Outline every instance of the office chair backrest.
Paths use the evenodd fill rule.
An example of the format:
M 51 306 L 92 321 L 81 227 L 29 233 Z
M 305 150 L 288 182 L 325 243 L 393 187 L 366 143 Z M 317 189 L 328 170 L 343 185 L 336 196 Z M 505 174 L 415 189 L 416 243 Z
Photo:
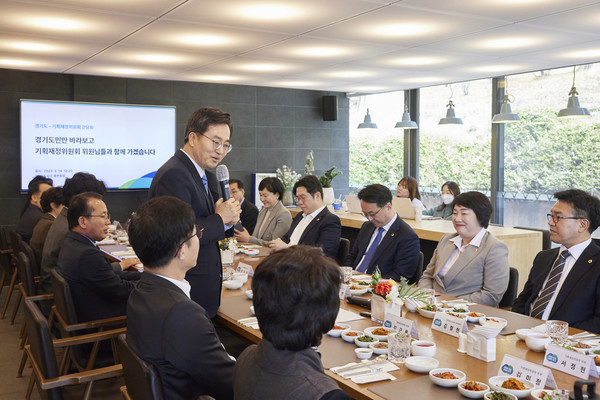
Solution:
M 501 300 L 498 307 L 501 308 L 507 308 L 512 306 L 517 296 L 519 276 L 518 270 L 516 268 L 510 267 L 509 272 L 509 283 L 508 287 Z
M 31 270 L 33 274 L 34 277 L 40 275 L 39 264 L 36 257 L 35 253 L 29 244 L 24 241 L 20 241 L 20 243 L 19 243 L 21 251 L 25 253 L 29 259 Z
M 518 229 L 522 229 L 541 232 L 542 234 L 542 250 L 546 250 L 551 248 L 552 244 L 551 240 L 550 239 L 549 230 L 547 229 L 539 229 L 537 228 L 523 227 L 516 226 L 513 228 Z
M 338 249 L 337 260 L 340 265 L 344 265 L 343 264 L 349 252 L 350 248 L 350 243 L 349 239 L 344 238 L 340 238 L 339 247 Z
M 60 275 L 56 268 L 55 268 L 50 270 L 51 283 L 54 296 L 54 303 L 59 314 L 60 314 L 67 324 L 74 324 L 78 323 L 77 316 L 73 302 L 72 296 L 68 282 Z
M 46 379 L 59 377 L 59 372 L 56 357 L 54 350 L 51 333 L 47 321 L 35 303 L 31 301 L 25 301 L 25 316 L 29 343 L 32 354 L 43 375 Z M 48 398 L 52 400 L 63 400 L 61 388 L 56 388 L 44 391 Z
M 414 275 L 409 281 L 409 283 L 418 283 L 424 271 L 424 253 L 420 251 L 419 254 L 418 262 L 416 270 Z
M 125 334 L 120 334 L 118 341 L 118 351 L 123 367 L 123 371 L 128 394 L 134 400 L 163 400 L 163 391 L 160 377 L 154 366 L 138 357 L 132 350 L 127 343 Z
M 31 266 L 30 258 L 22 251 L 18 255 L 18 259 L 17 266 L 18 274 L 24 289 L 27 296 L 34 296 L 36 293 L 36 288 Z

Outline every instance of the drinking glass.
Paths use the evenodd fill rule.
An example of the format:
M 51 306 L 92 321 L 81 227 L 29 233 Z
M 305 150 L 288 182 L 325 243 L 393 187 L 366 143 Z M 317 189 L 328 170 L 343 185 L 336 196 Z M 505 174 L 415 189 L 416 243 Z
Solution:
M 557 389 L 553 391 L 552 398 L 554 400 L 569 400 L 569 391 L 562 389 Z
M 549 320 L 545 322 L 546 332 L 551 339 L 551 343 L 554 344 L 561 345 L 566 343 L 568 339 L 568 330 L 569 326 L 567 322 L 556 320 Z
M 407 333 L 394 333 L 388 334 L 388 360 L 392 362 L 399 363 L 404 363 L 406 358 L 410 357 L 411 336 Z
M 349 284 L 352 277 L 352 271 L 353 271 L 352 267 L 346 266 L 342 266 L 341 268 L 343 276 L 343 279 L 345 284 Z
M 424 299 L 425 303 L 429 305 L 434 305 L 435 303 L 435 290 L 432 288 L 422 288 L 421 291 L 427 295 Z

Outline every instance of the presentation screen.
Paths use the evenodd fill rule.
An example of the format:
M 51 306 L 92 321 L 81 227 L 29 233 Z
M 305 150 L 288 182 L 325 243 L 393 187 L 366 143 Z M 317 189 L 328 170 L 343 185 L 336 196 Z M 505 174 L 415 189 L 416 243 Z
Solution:
M 62 186 L 66 178 L 70 178 L 75 172 L 86 172 L 94 174 L 97 178 L 104 181 L 108 189 L 148 189 L 156 170 L 175 152 L 175 142 L 176 110 L 174 106 L 153 106 L 28 100 L 21 100 L 21 190 L 26 192 L 29 181 L 36 175 L 42 175 L 54 179 L 54 186 Z

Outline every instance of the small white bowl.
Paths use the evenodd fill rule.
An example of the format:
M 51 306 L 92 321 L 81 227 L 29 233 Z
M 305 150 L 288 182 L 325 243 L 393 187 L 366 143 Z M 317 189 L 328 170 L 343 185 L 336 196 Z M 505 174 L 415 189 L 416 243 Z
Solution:
M 497 327 L 501 325 L 503 329 L 507 324 L 508 322 L 506 319 L 497 317 L 481 317 L 479 320 L 479 324 L 483 326 Z
M 387 342 L 381 342 L 381 341 L 377 343 L 373 343 L 369 344 L 369 348 L 372 349 L 375 354 L 379 355 L 384 354 L 388 354 L 388 346 Z M 385 348 L 377 347 L 375 346 L 385 346 Z
M 433 369 L 439 367 L 439 362 L 436 358 L 421 356 L 413 356 L 405 359 L 405 364 L 408 369 L 414 372 L 419 373 L 428 373 Z
M 326 333 L 330 336 L 338 338 L 340 337 L 342 332 L 346 330 L 350 329 L 350 325 L 342 323 L 336 323 L 332 329 Z M 337 327 L 343 328 L 341 329 L 333 329 Z
M 250 256 L 254 256 L 259 254 L 259 250 L 257 249 L 251 249 L 245 248 L 243 251 L 243 253 Z
M 423 317 L 433 319 L 435 315 L 436 311 L 432 311 L 424 310 L 423 307 L 418 307 L 420 308 L 417 308 L 418 313 Z
M 356 356 L 360 359 L 366 359 L 370 358 L 373 354 L 373 350 L 372 349 L 359 347 L 360 348 L 356 348 L 355 351 Z
M 377 326 L 373 327 L 365 328 L 364 332 L 368 335 L 378 339 L 380 341 L 387 341 L 387 335 L 392 333 L 396 333 L 396 330 L 391 329 L 387 328 L 383 328 L 382 326 Z M 373 332 L 379 329 L 386 331 L 387 333 L 383 335 L 377 334 Z
M 243 285 L 244 284 L 242 281 L 238 280 L 229 280 L 223 282 L 223 286 L 224 286 L 228 289 L 233 290 L 240 289 Z
M 468 322 L 475 323 L 477 323 L 478 322 L 480 318 L 485 317 L 487 316 L 483 313 L 471 311 L 467 314 L 467 318 Z M 468 314 L 474 314 L 473 313 L 478 315 L 476 316 L 471 316 Z
M 341 336 L 343 340 L 350 343 L 354 343 L 355 338 L 363 335 L 363 331 L 350 329 L 346 330 L 341 333 Z M 356 334 L 354 335 L 348 336 L 348 334 Z
M 243 282 L 241 283 L 246 283 L 248 279 L 248 274 L 246 273 L 234 273 L 233 276 L 233 280 L 237 280 Z
M 250 311 L 252 315 L 255 315 L 255 311 L 254 306 L 250 306 Z
M 495 376 L 490 378 L 489 378 L 488 382 L 490 386 L 491 390 L 500 391 L 516 396 L 518 398 L 524 398 L 529 396 L 531 392 L 536 386 L 531 382 L 521 379 L 513 378 L 523 383 L 526 388 L 525 390 L 516 390 L 504 388 L 502 386 L 503 383 L 511 377 L 509 376 Z
M 118 239 L 117 240 L 122 243 L 127 242 L 128 240 L 128 236 L 120 236 L 116 238 Z
M 536 332 L 530 329 L 517 329 L 515 332 L 516 336 L 521 340 L 525 341 L 527 336 L 530 334 L 534 333 Z
M 245 293 L 248 299 L 252 300 L 253 298 L 253 291 L 251 290 L 247 290 Z
M 458 387 L 459 392 L 464 396 L 468 398 L 477 399 L 483 398 L 486 392 L 488 392 L 490 389 L 488 385 L 484 383 L 476 381 L 464 381 L 459 384 Z M 478 385 L 484 388 L 485 389 L 480 391 L 468 390 L 465 387 L 465 386 L 467 382 L 474 382 Z
M 379 339 L 376 338 L 369 335 L 365 333 L 366 334 L 355 338 L 354 343 L 359 347 L 365 348 L 369 347 L 370 344 L 379 343 Z M 374 340 L 369 342 L 360 341 L 359 338 L 363 336 L 368 336 L 372 338 Z
M 368 286 L 360 286 L 360 289 L 349 289 L 350 292 L 352 296 L 358 296 L 366 294 L 368 290 Z M 352 286 L 356 286 L 358 285 L 354 285 Z
M 466 374 L 460 370 L 448 368 L 439 368 L 435 369 L 432 369 L 429 373 L 430 378 L 434 384 L 444 387 L 457 387 L 459 383 L 466 380 Z M 449 372 L 453 374 L 453 375 L 457 377 L 456 379 L 446 379 L 435 376 L 435 374 L 439 374 L 444 372 Z
M 434 342 L 426 340 L 416 340 L 411 343 L 411 354 L 414 356 L 418 356 L 433 357 L 436 352 L 436 345 Z
M 548 335 L 539 333 L 531 333 L 525 338 L 525 342 L 528 348 L 536 352 L 545 352 L 547 344 L 551 342 L 551 339 Z
M 490 400 L 492 399 L 491 396 L 494 391 L 489 391 L 485 393 L 483 398 L 486 400 Z M 510 398 L 510 400 L 517 400 L 517 398 L 515 395 L 508 393 L 504 393 L 507 394 Z

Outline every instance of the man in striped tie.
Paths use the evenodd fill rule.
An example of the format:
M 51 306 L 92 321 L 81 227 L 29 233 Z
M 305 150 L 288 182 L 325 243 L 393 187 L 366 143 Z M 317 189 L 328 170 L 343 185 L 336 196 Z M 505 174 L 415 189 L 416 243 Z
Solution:
M 600 226 L 600 199 L 576 188 L 555 193 L 556 202 L 547 216 L 550 233 L 550 239 L 561 247 L 539 252 L 535 259 L 527 281 L 523 290 L 515 301 L 512 311 L 544 320 L 554 319 L 568 322 L 570 326 L 600 334 L 600 248 L 590 236 Z

